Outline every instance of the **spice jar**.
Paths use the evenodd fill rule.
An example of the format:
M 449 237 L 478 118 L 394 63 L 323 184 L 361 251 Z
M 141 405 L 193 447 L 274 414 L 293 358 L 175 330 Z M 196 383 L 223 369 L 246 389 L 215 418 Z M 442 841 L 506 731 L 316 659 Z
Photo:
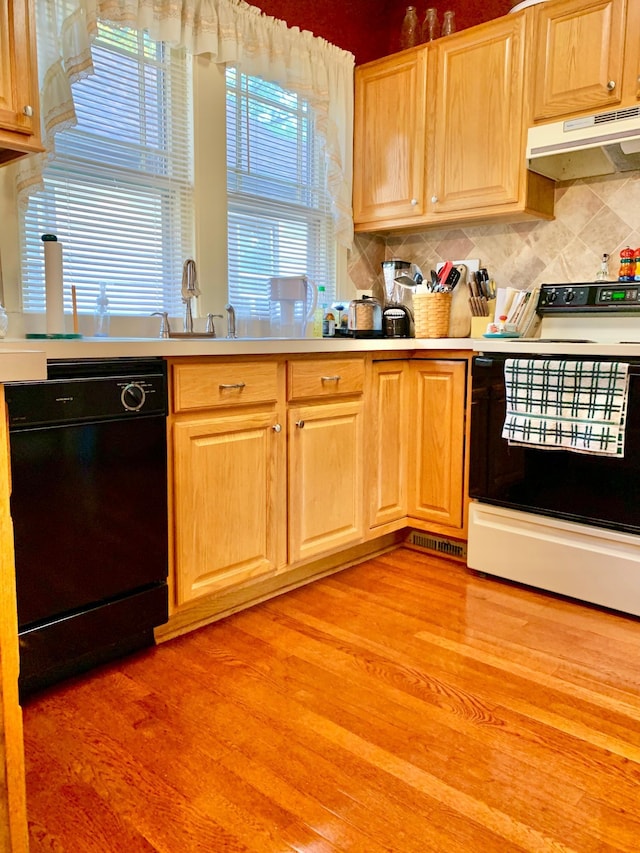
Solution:
M 635 253 L 633 249 L 627 247 L 620 252 L 620 265 L 618 277 L 618 281 L 634 281 L 635 275 L 635 270 L 636 266 L 634 257 Z

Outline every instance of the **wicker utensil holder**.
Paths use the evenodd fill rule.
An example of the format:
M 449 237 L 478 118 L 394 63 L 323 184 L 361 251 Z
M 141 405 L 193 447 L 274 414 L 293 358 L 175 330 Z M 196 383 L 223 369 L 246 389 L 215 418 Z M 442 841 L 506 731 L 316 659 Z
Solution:
M 451 301 L 452 293 L 448 292 L 440 292 L 416 293 L 413 296 L 415 334 L 415 338 L 431 338 L 448 337 L 450 319 Z

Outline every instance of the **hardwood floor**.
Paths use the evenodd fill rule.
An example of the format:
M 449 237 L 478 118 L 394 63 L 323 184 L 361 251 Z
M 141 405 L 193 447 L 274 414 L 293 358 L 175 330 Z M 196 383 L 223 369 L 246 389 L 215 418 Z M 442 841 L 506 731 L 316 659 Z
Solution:
M 457 563 L 400 549 L 55 688 L 26 703 L 24 720 L 31 851 L 37 853 L 237 851 L 398 853 L 522 851 L 639 851 L 640 841 L 640 621 L 472 575 Z

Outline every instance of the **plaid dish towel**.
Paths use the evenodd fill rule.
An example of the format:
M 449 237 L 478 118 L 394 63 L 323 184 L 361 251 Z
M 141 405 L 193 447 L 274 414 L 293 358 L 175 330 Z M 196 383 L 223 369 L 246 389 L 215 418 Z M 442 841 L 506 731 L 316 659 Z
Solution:
M 517 358 L 505 360 L 506 417 L 502 434 L 510 443 L 618 457 L 624 457 L 625 416 L 628 393 L 628 364 L 600 361 L 596 362 Z

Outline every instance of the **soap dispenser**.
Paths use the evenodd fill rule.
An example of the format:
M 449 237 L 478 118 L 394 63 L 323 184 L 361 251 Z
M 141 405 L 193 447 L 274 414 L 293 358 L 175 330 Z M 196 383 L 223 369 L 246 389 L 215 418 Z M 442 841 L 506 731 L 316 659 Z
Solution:
M 96 300 L 96 304 L 94 312 L 94 336 L 99 337 L 108 336 L 110 323 L 109 300 L 106 294 L 106 284 L 100 283 L 100 293 Z

